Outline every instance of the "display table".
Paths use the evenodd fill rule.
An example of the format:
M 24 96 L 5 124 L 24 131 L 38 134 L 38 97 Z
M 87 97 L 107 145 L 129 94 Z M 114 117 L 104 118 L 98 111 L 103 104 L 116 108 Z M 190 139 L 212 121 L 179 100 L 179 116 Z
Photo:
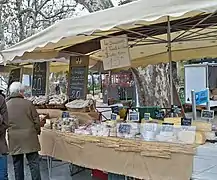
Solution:
M 115 138 L 105 137 L 97 137 L 72 134 L 67 134 L 51 130 L 42 130 L 40 140 L 42 149 L 40 154 L 52 157 L 84 167 L 92 169 L 97 169 L 118 174 L 121 174 L 141 179 L 150 180 L 188 180 L 191 178 L 193 167 L 193 157 L 195 153 L 195 148 L 190 145 L 183 145 L 164 143 L 150 142 L 146 142 L 138 140 L 132 140 Z

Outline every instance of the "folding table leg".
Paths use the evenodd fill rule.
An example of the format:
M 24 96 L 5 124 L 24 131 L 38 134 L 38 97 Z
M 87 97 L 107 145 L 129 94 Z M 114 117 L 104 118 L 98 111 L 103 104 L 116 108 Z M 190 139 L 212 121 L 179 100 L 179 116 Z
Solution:
M 49 179 L 51 179 L 52 175 L 52 158 L 48 156 L 47 155 L 47 159 L 48 171 Z

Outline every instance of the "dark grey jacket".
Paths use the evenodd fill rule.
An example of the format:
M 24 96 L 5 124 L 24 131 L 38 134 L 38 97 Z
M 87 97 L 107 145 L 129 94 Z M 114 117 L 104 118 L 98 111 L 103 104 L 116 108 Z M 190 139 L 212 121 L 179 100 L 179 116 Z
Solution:
M 8 149 L 6 139 L 6 130 L 7 130 L 9 126 L 8 125 L 8 113 L 6 104 L 5 99 L 1 94 L 0 96 L 0 154 L 4 154 L 8 152 Z

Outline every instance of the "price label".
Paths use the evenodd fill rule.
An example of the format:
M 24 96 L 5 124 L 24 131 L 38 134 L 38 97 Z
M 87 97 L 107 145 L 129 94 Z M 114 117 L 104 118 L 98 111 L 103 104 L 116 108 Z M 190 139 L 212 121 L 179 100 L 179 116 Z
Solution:
M 119 133 L 126 134 L 130 134 L 131 129 L 131 125 L 127 124 L 120 124 L 118 130 Z
M 81 92 L 77 90 L 76 92 L 76 90 L 72 90 L 71 97 L 73 99 L 80 99 L 81 97 Z
M 203 119 L 214 119 L 214 111 L 212 110 L 202 110 L 201 117 Z
M 174 128 L 173 124 L 171 123 L 163 123 L 162 126 L 162 131 L 165 132 L 173 132 Z
M 129 115 L 129 120 L 135 122 L 139 121 L 139 112 L 130 112 Z
M 191 126 L 192 123 L 192 119 L 190 118 L 182 118 L 181 121 L 181 125 L 184 126 Z
M 117 114 L 113 113 L 111 115 L 111 120 L 117 120 Z

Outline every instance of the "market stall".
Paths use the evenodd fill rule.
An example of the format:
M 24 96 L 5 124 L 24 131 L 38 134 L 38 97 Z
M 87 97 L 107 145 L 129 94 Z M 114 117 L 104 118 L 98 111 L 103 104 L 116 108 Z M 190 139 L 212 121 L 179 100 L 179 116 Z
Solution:
M 170 1 L 163 2 L 159 1 L 148 2 L 144 0 L 131 3 L 124 6 L 96 13 L 80 18 L 62 20 L 49 28 L 2 52 L 0 61 L 5 62 L 19 62 L 16 56 L 20 56 L 20 61 L 25 62 L 27 54 L 31 58 L 41 59 L 43 52 L 51 53 L 65 51 L 77 52 L 76 57 L 87 55 L 94 59 L 103 60 L 104 68 L 108 70 L 119 68 L 144 66 L 161 62 L 168 62 L 200 57 L 208 54 L 212 56 L 216 56 L 216 43 L 207 33 L 213 34 L 216 30 L 213 30 L 215 15 L 216 1 L 199 1 L 195 0 L 187 1 L 173 1 L 173 7 Z M 102 123 L 96 118 L 86 118 L 92 122 L 82 124 L 77 122 L 79 114 L 70 116 L 70 112 L 61 112 L 58 117 L 47 119 L 41 137 L 42 150 L 41 154 L 67 161 L 89 168 L 94 168 L 138 178 L 157 179 L 189 180 L 191 176 L 194 151 L 194 144 L 204 144 L 206 139 L 204 129 L 211 132 L 211 124 L 202 125 L 194 124 L 188 119 L 179 120 L 177 125 L 175 120 L 168 121 L 160 110 L 154 117 L 149 113 L 143 113 L 139 115 L 136 108 L 130 107 L 124 110 L 126 119 L 119 112 L 111 114 L 110 121 Z M 81 59 L 75 57 L 76 67 L 70 69 L 67 99 L 75 100 L 81 98 L 86 98 L 85 93 L 86 89 L 85 80 L 87 68 L 81 67 Z M 119 48 L 121 42 L 121 51 L 115 53 L 123 56 L 117 58 L 112 52 L 118 49 L 111 48 L 109 53 L 104 45 L 107 40 L 101 41 L 105 37 L 113 37 L 112 41 L 116 40 L 114 47 Z M 86 106 L 82 106 L 83 100 L 79 106 L 72 105 L 77 101 L 73 101 L 66 105 L 69 111 L 78 111 L 86 109 Z M 42 93 L 38 85 L 41 81 L 37 80 L 35 91 Z M 142 12 L 146 6 L 151 7 L 146 13 Z M 179 112 L 171 108 L 173 115 Z M 105 56 L 105 51 L 112 56 Z M 43 94 L 47 92 L 44 85 Z M 172 77 L 170 80 L 172 90 Z M 120 16 L 117 19 L 117 12 Z M 170 77 L 172 72 L 170 67 Z M 151 143 L 146 141 L 156 141 Z M 198 37 L 194 38 L 196 33 Z M 171 89 L 171 98 L 173 93 Z M 170 104 L 173 105 L 173 99 Z M 92 23 L 94 18 L 94 26 Z M 203 37 L 204 41 L 200 41 Z

